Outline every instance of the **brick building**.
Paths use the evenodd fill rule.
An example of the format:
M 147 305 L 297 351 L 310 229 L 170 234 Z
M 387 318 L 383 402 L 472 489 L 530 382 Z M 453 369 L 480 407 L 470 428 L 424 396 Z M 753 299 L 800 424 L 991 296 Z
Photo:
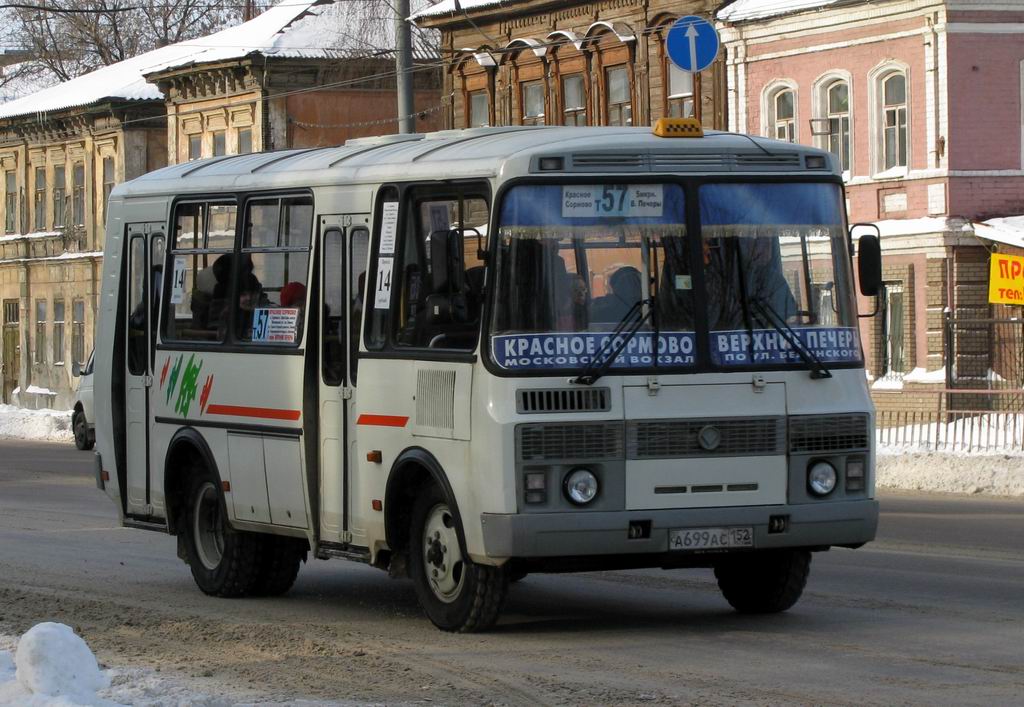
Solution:
M 861 321 L 875 400 L 880 409 L 935 408 L 947 384 L 977 388 L 993 378 L 990 341 L 958 333 L 956 323 L 992 316 L 994 310 L 987 303 L 988 255 L 994 244 L 975 223 L 999 216 L 1024 213 L 1024 124 L 1021 99 L 1024 88 L 1024 6 L 1019 2 L 976 2 L 972 0 L 892 0 L 856 2 L 829 0 L 736 0 L 718 10 L 727 67 L 729 129 L 829 148 L 844 167 L 850 221 L 877 223 L 882 236 L 886 289 L 880 302 L 861 302 L 862 312 L 880 307 L 880 316 Z
M 444 72 L 444 93 L 452 98 L 444 123 L 452 128 L 538 124 L 571 125 L 646 125 L 663 116 L 697 116 L 709 129 L 726 127 L 724 62 L 721 58 L 709 69 L 693 77 L 670 64 L 664 49 L 664 35 L 679 16 L 698 15 L 709 17 L 719 3 L 706 0 L 605 0 L 601 2 L 554 3 L 544 0 L 443 0 L 413 16 L 421 27 L 440 30 Z
M 353 137 L 394 132 L 396 105 L 392 55 L 379 47 L 394 47 L 392 22 L 371 15 L 363 3 L 283 2 L 249 22 L 203 38 L 164 47 L 0 105 L 0 168 L 5 197 L 0 203 L 0 325 L 2 331 L 0 403 L 69 409 L 75 401 L 71 362 L 84 363 L 92 349 L 102 256 L 106 199 L 114 185 L 165 165 L 198 158 L 282 148 L 336 144 Z M 416 72 L 418 128 L 429 131 L 439 126 L 442 107 L 438 69 Z M 419 60 L 437 60 L 425 43 L 416 48 Z

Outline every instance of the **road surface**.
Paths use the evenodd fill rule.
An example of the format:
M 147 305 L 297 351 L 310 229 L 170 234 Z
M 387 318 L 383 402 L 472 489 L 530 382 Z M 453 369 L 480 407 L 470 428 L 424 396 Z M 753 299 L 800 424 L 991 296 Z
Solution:
M 607 572 L 578 575 L 533 575 L 512 587 L 502 620 L 489 634 L 463 636 L 440 633 L 419 613 L 411 583 L 355 563 L 310 561 L 287 597 L 222 601 L 201 594 L 175 553 L 175 539 L 155 533 L 117 528 L 115 508 L 93 484 L 91 456 L 64 445 L 0 441 L 0 634 L 16 635 L 42 620 L 57 620 L 76 627 L 106 664 L 140 666 L 183 675 L 207 693 L 268 701 L 298 698 L 398 704 L 930 704 L 1024 704 L 1024 502 L 1019 500 L 910 494 L 883 494 L 879 541 L 859 550 L 837 550 L 815 555 L 808 587 L 801 602 L 785 615 L 740 617 L 722 600 L 709 570 Z

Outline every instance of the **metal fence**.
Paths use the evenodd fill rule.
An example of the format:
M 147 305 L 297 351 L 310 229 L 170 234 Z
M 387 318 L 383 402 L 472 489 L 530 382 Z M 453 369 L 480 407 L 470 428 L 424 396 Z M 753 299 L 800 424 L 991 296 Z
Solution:
M 1022 391 L 1008 390 L 979 390 L 948 389 L 936 392 L 936 410 L 885 410 L 877 412 L 876 433 L 879 446 L 891 449 L 909 451 L 989 452 L 1024 452 L 1024 413 L 1011 399 L 1020 397 Z M 966 400 L 974 403 L 959 409 L 949 409 L 948 402 Z

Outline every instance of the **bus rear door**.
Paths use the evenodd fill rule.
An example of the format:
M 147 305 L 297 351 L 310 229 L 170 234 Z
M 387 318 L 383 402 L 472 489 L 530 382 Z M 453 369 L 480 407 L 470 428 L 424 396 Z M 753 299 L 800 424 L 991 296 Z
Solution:
M 151 422 L 150 413 L 150 389 L 152 385 L 157 314 L 164 259 L 163 223 L 135 223 L 127 225 L 127 283 L 127 316 L 124 322 L 126 347 L 125 358 L 125 377 L 127 508 L 127 515 L 146 518 L 152 514 L 149 455 Z
M 354 402 L 358 345 L 365 287 L 365 273 L 369 240 L 369 214 L 323 215 L 320 219 L 321 247 L 320 270 L 322 299 L 320 342 L 319 413 L 321 494 L 320 515 L 321 540 L 345 545 L 351 541 L 348 508 L 350 458 L 344 451 L 355 443 L 346 432 Z

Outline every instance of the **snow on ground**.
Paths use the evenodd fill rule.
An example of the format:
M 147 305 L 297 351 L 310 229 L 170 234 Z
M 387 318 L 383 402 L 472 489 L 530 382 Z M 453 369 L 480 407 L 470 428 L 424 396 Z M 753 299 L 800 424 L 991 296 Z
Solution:
M 298 701 L 280 702 L 261 702 L 229 690 L 211 694 L 197 690 L 193 682 L 183 676 L 136 668 L 102 668 L 86 643 L 69 627 L 63 624 L 46 622 L 33 627 L 20 638 L 0 635 L 0 707 L 119 707 L 123 705 L 142 707 L 229 707 L 233 705 L 258 705 L 283 707 L 342 706 L 347 703 Z
M 879 488 L 967 494 L 987 494 L 1013 496 L 1024 496 L 1024 454 L 946 453 L 896 452 L 881 447 L 877 456 L 876 481 Z
M 0 404 L 0 438 L 8 437 L 30 440 L 70 442 L 73 438 L 71 419 L 72 411 L 32 410 L 8 405 Z

